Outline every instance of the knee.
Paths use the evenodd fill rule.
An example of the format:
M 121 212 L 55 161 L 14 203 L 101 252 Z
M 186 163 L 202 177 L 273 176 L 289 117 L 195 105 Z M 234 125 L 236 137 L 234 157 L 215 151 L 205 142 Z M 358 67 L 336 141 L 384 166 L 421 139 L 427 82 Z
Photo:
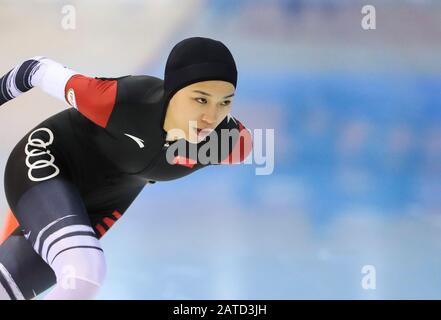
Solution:
M 106 276 L 107 270 L 105 258 L 103 251 L 96 248 L 73 248 L 60 253 L 52 263 L 51 267 L 53 268 L 57 278 L 57 285 L 60 285 L 66 289 L 72 289 L 74 290 L 80 286 L 82 288 L 86 288 L 85 290 L 90 292 L 90 296 L 93 296 L 97 290 L 103 283 Z M 89 296 L 86 292 L 85 296 Z

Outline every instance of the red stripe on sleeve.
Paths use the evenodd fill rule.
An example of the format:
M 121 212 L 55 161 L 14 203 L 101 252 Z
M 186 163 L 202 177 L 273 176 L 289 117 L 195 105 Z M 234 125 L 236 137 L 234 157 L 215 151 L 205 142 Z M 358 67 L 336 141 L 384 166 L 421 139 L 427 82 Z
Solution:
M 243 126 L 241 122 L 236 119 L 239 125 L 239 136 L 238 140 L 227 158 L 221 161 L 221 164 L 235 164 L 243 162 L 245 158 L 249 155 L 251 151 L 253 146 L 252 139 L 250 132 Z
M 187 167 L 192 168 L 196 165 L 197 161 L 196 161 L 192 159 L 181 156 L 180 157 L 179 155 L 174 158 L 173 163 L 176 164 L 182 165 Z
M 118 219 L 122 216 L 121 213 L 116 210 L 114 211 L 112 212 L 114 213 L 112 213 L 115 218 Z
M 106 232 L 106 231 L 103 226 L 99 225 L 101 224 L 97 224 L 96 223 L 95 228 L 99 233 L 99 237 L 100 236 L 102 237 Z
M 102 80 L 84 76 L 82 75 L 74 75 L 68 81 L 65 88 L 65 97 L 67 102 L 73 107 L 77 108 L 82 114 L 95 123 L 104 128 L 105 128 L 107 124 L 115 104 L 117 89 L 117 80 Z
M 112 227 L 115 222 L 115 221 L 110 218 L 107 217 L 103 219 L 103 221 L 109 228 Z

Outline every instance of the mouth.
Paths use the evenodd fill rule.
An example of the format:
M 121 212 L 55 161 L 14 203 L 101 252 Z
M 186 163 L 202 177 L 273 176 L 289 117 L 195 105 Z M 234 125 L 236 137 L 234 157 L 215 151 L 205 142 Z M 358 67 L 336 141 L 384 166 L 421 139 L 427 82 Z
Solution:
M 196 132 L 198 137 L 204 137 L 211 133 L 213 130 L 214 129 L 210 129 L 204 128 L 206 129 L 198 128 L 193 128 Z

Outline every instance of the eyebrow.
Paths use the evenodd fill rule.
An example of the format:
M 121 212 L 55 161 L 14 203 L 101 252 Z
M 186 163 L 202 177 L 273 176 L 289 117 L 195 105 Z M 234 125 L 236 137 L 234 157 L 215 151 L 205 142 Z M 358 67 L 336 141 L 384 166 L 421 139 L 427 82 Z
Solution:
M 196 92 L 201 94 L 204 95 L 208 96 L 212 96 L 211 94 L 198 90 L 193 90 L 193 92 Z M 224 97 L 224 99 L 226 98 L 233 97 L 235 94 L 234 93 L 230 95 Z

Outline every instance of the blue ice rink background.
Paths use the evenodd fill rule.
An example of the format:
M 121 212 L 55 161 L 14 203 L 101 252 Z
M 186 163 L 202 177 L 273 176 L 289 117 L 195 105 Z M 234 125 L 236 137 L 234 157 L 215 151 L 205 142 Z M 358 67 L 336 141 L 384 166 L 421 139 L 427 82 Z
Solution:
M 154 59 L 146 59 L 135 72 L 162 77 L 167 55 L 175 43 L 189 36 L 207 36 L 223 41 L 230 49 L 235 57 L 239 72 L 238 86 L 232 113 L 250 129 L 273 129 L 275 134 L 274 170 L 271 175 L 255 175 L 259 164 L 210 167 L 179 180 L 147 186 L 121 219 L 102 240 L 108 262 L 108 278 L 98 298 L 111 299 L 441 299 L 441 80 L 441 5 L 435 1 L 370 1 L 377 9 L 377 30 L 365 31 L 360 26 L 362 1 L 299 0 L 249 1 L 192 1 L 194 13 L 162 41 Z M 368 290 L 362 288 L 363 266 L 373 266 L 376 271 L 376 289 Z M 120 23 L 130 23 L 128 17 L 141 1 L 128 1 Z M 140 41 L 146 41 L 141 27 L 132 26 L 140 35 Z M 174 9 L 173 1 L 164 1 L 164 6 Z M 117 64 L 105 70 L 119 70 Z
M 216 22 L 231 14 L 238 19 L 245 15 L 237 1 L 220 1 L 204 9 L 205 19 L 176 36 L 176 41 L 187 36 L 202 35 L 219 38 L 232 45 L 232 51 L 237 55 L 239 71 L 238 93 L 234 103 L 234 114 L 251 129 L 275 129 L 275 167 L 272 175 L 255 176 L 255 165 L 211 168 L 179 181 L 156 185 L 143 191 L 125 219 L 103 243 L 110 247 L 118 246 L 110 252 L 111 276 L 101 297 L 144 298 L 256 299 L 329 298 L 375 299 L 406 298 L 441 298 L 441 235 L 440 165 L 441 155 L 441 80 L 438 61 L 425 61 L 426 66 L 418 66 L 418 55 L 405 61 L 400 50 L 388 52 L 387 40 L 370 40 L 378 52 L 372 58 L 368 53 L 362 58 L 342 44 L 327 57 L 319 55 L 318 67 L 297 67 L 299 59 L 314 65 L 304 52 L 290 56 L 283 46 L 268 49 L 271 37 L 253 34 L 252 45 L 246 46 L 247 35 L 235 36 L 233 25 L 223 31 Z M 318 7 L 287 1 L 292 10 L 285 18 L 287 23 L 313 10 L 329 12 L 346 8 L 338 2 L 317 1 Z M 361 285 L 364 265 L 374 266 L 376 271 L 376 290 L 366 290 Z M 169 48 L 165 45 L 162 60 L 152 63 L 141 72 L 161 76 Z M 296 43 L 296 36 L 288 33 L 283 44 Z M 340 53 L 347 56 L 347 61 L 331 60 Z M 427 50 L 422 43 L 419 52 L 432 49 L 429 41 Z M 338 33 L 326 41 L 338 40 Z

